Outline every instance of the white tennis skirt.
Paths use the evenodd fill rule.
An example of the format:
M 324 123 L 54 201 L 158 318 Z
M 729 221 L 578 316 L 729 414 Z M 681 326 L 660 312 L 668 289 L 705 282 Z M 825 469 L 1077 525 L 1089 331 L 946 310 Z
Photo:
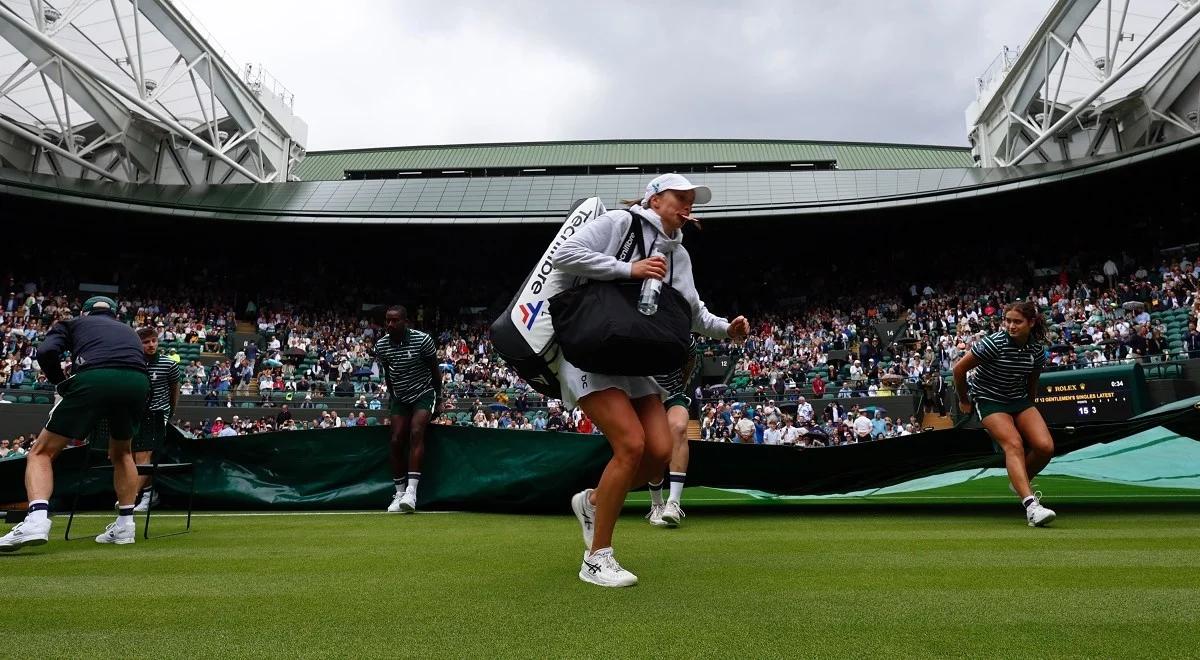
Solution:
M 657 395 L 661 398 L 667 396 L 666 390 L 659 386 L 652 376 L 623 376 L 593 373 L 580 370 L 560 355 L 557 366 L 559 379 L 564 406 L 569 409 L 577 408 L 579 399 L 596 392 L 608 389 L 618 389 L 626 393 L 631 400 L 651 395 Z

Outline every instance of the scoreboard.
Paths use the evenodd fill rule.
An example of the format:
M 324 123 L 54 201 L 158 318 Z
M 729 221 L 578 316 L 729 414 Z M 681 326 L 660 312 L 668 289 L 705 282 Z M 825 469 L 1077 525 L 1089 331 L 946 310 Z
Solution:
M 1116 366 L 1052 372 L 1041 375 L 1035 400 L 1036 406 L 1048 423 L 1101 422 L 1123 421 L 1145 411 L 1146 393 L 1145 376 L 1140 364 L 1129 364 Z

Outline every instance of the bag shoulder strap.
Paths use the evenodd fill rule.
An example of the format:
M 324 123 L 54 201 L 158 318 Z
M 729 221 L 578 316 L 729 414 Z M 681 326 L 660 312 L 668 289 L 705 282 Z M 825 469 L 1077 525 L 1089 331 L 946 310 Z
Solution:
M 635 246 L 644 259 L 648 254 L 644 241 L 644 232 L 642 228 L 642 224 L 644 220 L 641 216 L 631 211 L 627 211 L 631 217 L 630 225 L 626 234 L 618 246 L 617 254 L 615 256 L 619 261 L 630 262 L 633 260 L 633 251 Z
M 647 222 L 644 217 L 630 210 L 626 210 L 631 216 L 630 228 L 625 237 L 619 245 L 616 257 L 622 261 L 631 261 L 633 245 L 637 246 L 643 259 L 648 257 L 651 251 L 644 245 L 644 224 Z M 674 263 L 674 250 L 668 256 L 669 264 L 667 285 L 673 285 Z M 654 242 L 652 242 L 650 248 L 653 248 Z

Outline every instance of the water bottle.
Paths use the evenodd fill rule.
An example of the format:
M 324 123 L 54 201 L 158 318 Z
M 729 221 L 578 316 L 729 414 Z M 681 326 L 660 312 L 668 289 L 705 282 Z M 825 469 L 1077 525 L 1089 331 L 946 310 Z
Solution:
M 653 315 L 657 312 L 660 293 L 663 285 L 663 281 L 656 278 L 647 278 L 643 282 L 638 302 L 638 311 L 643 314 L 648 316 Z M 650 257 L 661 257 L 665 258 L 665 256 L 660 250 L 655 249 Z

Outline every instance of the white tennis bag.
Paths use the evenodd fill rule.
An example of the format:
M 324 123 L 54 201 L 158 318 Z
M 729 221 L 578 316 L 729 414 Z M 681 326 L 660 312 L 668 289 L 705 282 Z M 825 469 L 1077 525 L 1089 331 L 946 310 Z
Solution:
M 558 248 L 583 225 L 606 212 L 606 208 L 597 196 L 577 203 L 556 233 L 554 238 L 505 311 L 491 326 L 493 346 L 508 364 L 539 393 L 552 398 L 562 398 L 556 368 L 559 352 L 549 311 L 549 298 L 575 284 L 575 276 L 557 271 L 552 264 L 553 257 Z

